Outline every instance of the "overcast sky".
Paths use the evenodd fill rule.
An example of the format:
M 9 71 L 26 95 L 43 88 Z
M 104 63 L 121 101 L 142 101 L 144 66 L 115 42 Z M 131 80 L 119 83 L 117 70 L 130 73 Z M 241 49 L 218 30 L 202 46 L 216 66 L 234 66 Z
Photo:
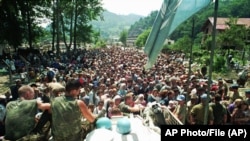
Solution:
M 102 0 L 103 6 L 106 9 L 111 12 L 118 14 L 126 15 L 131 14 L 135 14 L 143 16 L 148 16 L 152 11 L 159 10 L 161 7 L 161 3 L 162 5 L 163 0 Z

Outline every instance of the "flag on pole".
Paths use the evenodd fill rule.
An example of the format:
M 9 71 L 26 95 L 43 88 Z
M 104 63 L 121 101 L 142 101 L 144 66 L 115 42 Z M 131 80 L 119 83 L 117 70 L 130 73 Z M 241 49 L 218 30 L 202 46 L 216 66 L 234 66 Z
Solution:
M 207 6 L 211 3 L 211 0 L 164 0 L 160 10 L 158 13 L 153 25 L 153 26 L 145 45 L 144 51 L 147 55 L 148 59 L 145 68 L 148 69 L 152 67 L 156 61 L 165 41 L 180 24 L 199 11 Z

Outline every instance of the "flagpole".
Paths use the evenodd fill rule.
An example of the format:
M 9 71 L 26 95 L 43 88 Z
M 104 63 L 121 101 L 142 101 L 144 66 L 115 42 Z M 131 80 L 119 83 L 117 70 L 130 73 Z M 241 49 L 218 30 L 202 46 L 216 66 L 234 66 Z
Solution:
M 188 73 L 188 77 L 187 84 L 189 85 L 190 84 L 191 74 L 192 70 L 191 72 L 191 65 L 193 61 L 193 49 L 194 35 L 194 31 L 195 21 L 195 17 L 192 17 L 192 23 L 191 38 L 191 46 L 190 51 L 189 62 L 189 66 L 188 71 L 189 69 Z
M 214 50 L 216 46 L 216 29 L 217 21 L 218 5 L 219 5 L 218 2 L 220 0 L 215 0 L 214 13 L 213 29 L 212 32 L 212 43 L 210 57 L 209 71 L 208 84 L 208 90 L 206 103 L 205 107 L 206 106 L 204 117 L 204 125 L 207 125 L 209 123 L 208 120 L 209 105 L 210 97 L 210 89 L 212 82 L 213 61 L 214 57 Z

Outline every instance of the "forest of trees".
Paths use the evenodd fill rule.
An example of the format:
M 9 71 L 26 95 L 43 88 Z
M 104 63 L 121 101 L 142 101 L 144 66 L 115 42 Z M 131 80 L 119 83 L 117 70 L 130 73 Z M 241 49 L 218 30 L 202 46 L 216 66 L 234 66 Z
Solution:
M 237 18 L 250 18 L 250 0 L 220 0 L 219 2 L 218 17 L 228 18 L 231 20 L 227 23 L 230 28 L 226 30 L 222 33 L 215 37 L 217 42 L 215 51 L 214 66 L 218 72 L 225 71 L 223 66 L 228 62 L 226 56 L 230 54 L 243 66 L 246 62 L 246 53 L 250 58 L 250 50 L 249 43 L 248 45 L 246 39 L 250 34 L 250 29 L 248 28 L 236 25 Z M 201 44 L 202 38 L 204 33 L 202 31 L 202 27 L 208 18 L 214 16 L 214 4 L 211 5 L 191 17 L 186 21 L 179 26 L 171 35 L 169 39 L 176 41 L 171 45 L 164 45 L 163 49 L 168 49 L 181 51 L 186 53 L 187 56 L 191 56 L 190 49 L 192 45 L 193 61 L 208 65 L 210 61 L 210 50 L 212 38 L 211 36 L 204 41 L 204 44 Z M 150 33 L 153 24 L 158 11 L 154 11 L 147 18 L 142 18 L 137 22 L 129 28 L 128 36 L 137 34 L 136 47 L 142 47 L 145 45 L 147 38 Z M 228 48 L 225 49 L 225 41 L 228 45 L 226 46 L 236 46 L 239 50 L 232 50 Z M 143 28 L 143 30 L 138 30 Z M 191 35 L 193 31 L 193 36 Z
M 94 35 L 99 36 L 93 30 L 91 24 L 90 26 L 90 21 L 94 20 L 101 16 L 103 10 L 102 6 L 101 1 L 97 0 L 71 0 L 73 1 L 65 0 L 1 0 L 0 3 L 0 40 L 1 44 L 8 44 L 16 49 L 23 44 L 28 44 L 28 48 L 34 48 L 35 45 L 43 39 L 50 38 L 52 39 L 52 50 L 56 50 L 57 54 L 60 52 L 59 45 L 61 41 L 65 42 L 65 45 L 68 51 L 72 45 L 76 49 L 76 45 L 82 42 L 86 43 L 91 42 Z M 49 31 L 46 30 L 39 26 L 41 19 L 48 19 L 52 21 L 51 26 Z
M 190 35 L 191 34 L 192 24 L 193 17 L 195 21 L 194 36 L 198 38 L 204 23 L 208 18 L 209 17 L 213 17 L 214 9 L 214 4 L 211 4 L 210 6 L 204 9 L 198 13 L 191 17 L 177 28 L 173 33 L 170 38 L 170 39 L 174 40 L 178 40 L 186 35 Z M 218 18 L 219 17 L 224 17 L 231 18 L 229 17 L 238 18 L 250 18 L 250 11 L 249 13 L 250 7 L 250 1 L 248 0 L 219 0 Z M 153 11 L 149 16 L 145 18 L 141 18 L 139 21 L 132 25 L 131 26 L 128 32 L 128 36 L 131 35 L 139 35 L 144 32 L 147 32 L 148 29 L 151 28 L 157 15 L 157 11 Z M 200 40 L 195 40 L 195 43 L 200 43 Z M 145 44 L 145 41 L 144 43 L 141 44 Z
M 103 12 L 104 10 L 100 1 L 98 0 L 74 0 L 70 1 L 66 0 L 21 0 L 0 0 L 0 43 L 3 44 L 7 44 L 16 49 L 23 44 L 27 44 L 30 49 L 40 45 L 38 44 L 49 39 L 51 42 L 52 50 L 58 53 L 60 52 L 59 46 L 60 42 L 63 42 L 68 50 L 73 46 L 74 48 L 81 43 L 92 43 L 100 45 L 105 45 L 105 40 L 101 39 L 100 32 L 98 29 L 93 28 L 92 22 L 96 20 L 103 20 Z M 196 14 L 191 18 L 179 26 L 173 33 L 170 38 L 175 41 L 186 36 L 190 37 L 192 26 L 192 19 L 195 19 L 194 38 L 194 44 L 200 44 L 201 34 L 201 28 L 207 18 L 213 16 L 213 4 L 202 11 Z M 122 43 L 126 40 L 123 38 L 135 35 L 139 35 L 138 42 L 140 46 L 144 45 L 151 28 L 153 24 L 158 11 L 153 11 L 149 16 L 141 18 L 130 27 L 128 31 L 120 27 L 121 33 L 115 31 L 112 33 L 118 33 L 117 37 L 122 36 Z M 250 8 L 250 0 L 219 0 L 219 6 L 218 17 L 230 17 L 235 18 L 246 17 L 250 18 L 249 6 Z M 45 29 L 39 25 L 43 19 L 51 21 L 50 26 Z M 109 21 L 113 19 L 105 19 Z M 106 35 L 107 38 L 110 35 Z

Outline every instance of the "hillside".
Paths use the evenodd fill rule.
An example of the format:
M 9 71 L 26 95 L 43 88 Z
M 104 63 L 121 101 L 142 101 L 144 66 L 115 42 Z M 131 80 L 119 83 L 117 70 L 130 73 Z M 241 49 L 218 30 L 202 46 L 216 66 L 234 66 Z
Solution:
M 133 14 L 127 15 L 118 15 L 114 13 L 112 13 L 108 11 L 104 11 L 102 16 L 103 18 L 96 21 L 92 21 L 91 24 L 95 30 L 100 31 L 101 35 L 101 37 L 106 39 L 111 38 L 116 38 L 120 36 L 121 31 L 126 30 L 124 29 L 128 30 L 132 24 L 133 24 L 141 18 L 143 17 L 138 15 Z

